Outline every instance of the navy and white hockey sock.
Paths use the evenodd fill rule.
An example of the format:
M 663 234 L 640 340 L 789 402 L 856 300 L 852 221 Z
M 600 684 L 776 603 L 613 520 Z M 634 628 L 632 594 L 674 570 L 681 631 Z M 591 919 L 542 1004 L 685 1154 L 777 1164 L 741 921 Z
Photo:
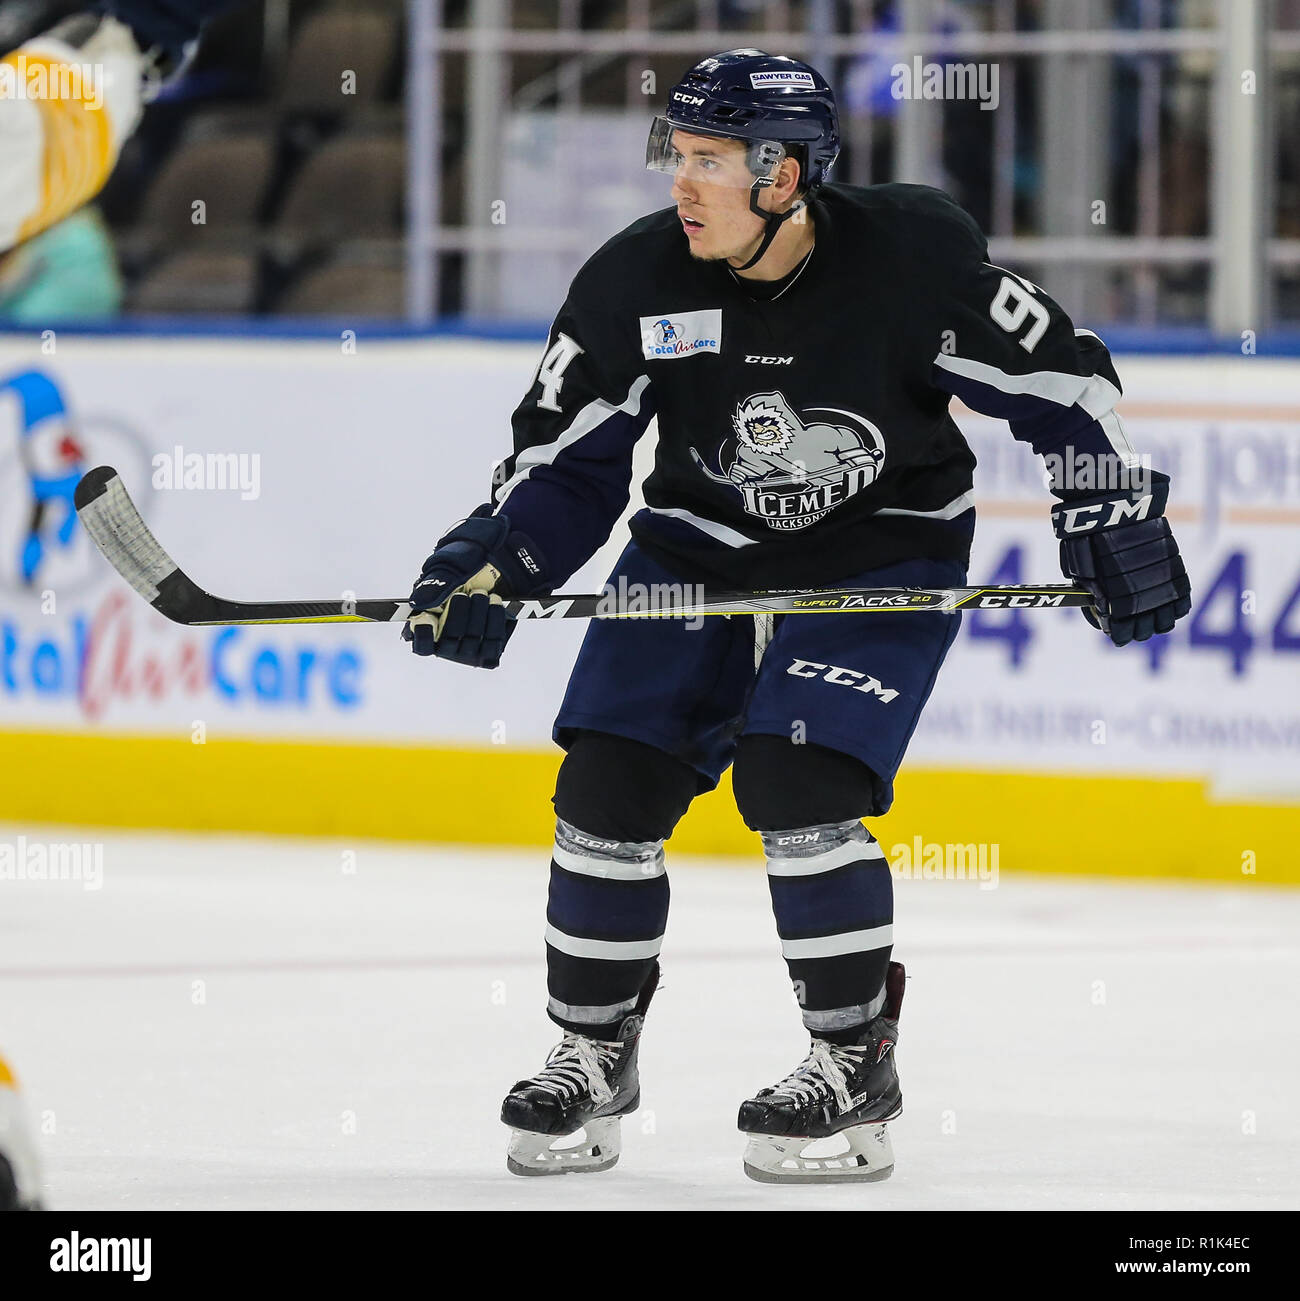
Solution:
M 589 835 L 559 818 L 552 861 L 547 915 L 548 1015 L 563 1028 L 597 1039 L 615 1039 L 621 1020 L 633 1011 L 660 951 L 668 914 L 669 890 L 661 841 L 623 842 Z
M 892 948 L 893 882 L 882 848 L 858 820 L 793 829 L 762 833 L 771 898 L 783 952 L 802 1012 L 804 1025 L 816 1036 L 847 1042 L 884 1008 L 884 983 Z

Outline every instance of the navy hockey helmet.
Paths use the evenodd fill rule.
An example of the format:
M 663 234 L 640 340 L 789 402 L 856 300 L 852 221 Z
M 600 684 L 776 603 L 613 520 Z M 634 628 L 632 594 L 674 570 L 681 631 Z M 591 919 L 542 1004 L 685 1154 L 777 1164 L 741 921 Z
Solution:
M 753 179 L 750 188 L 750 210 L 765 220 L 765 233 L 755 255 L 738 270 L 749 269 L 767 252 L 782 223 L 804 207 L 806 198 L 828 179 L 840 146 L 838 115 L 832 90 L 823 76 L 805 62 L 745 47 L 712 56 L 694 65 L 669 93 L 667 110 L 653 120 L 646 150 L 646 167 L 675 175 L 680 159 L 671 142 L 674 131 L 739 140 L 747 144 L 746 162 Z M 804 197 L 783 214 L 765 211 L 758 203 L 759 190 L 774 184 L 778 168 L 787 156 L 798 162 Z
M 800 164 L 801 184 L 809 194 L 827 180 L 840 148 L 838 115 L 833 92 L 822 75 L 802 61 L 748 47 L 718 54 L 698 62 L 669 93 L 667 108 L 652 128 L 646 166 L 672 171 L 666 164 L 673 129 L 750 142 L 750 166 L 759 184 L 770 183 L 776 166 L 787 154 Z

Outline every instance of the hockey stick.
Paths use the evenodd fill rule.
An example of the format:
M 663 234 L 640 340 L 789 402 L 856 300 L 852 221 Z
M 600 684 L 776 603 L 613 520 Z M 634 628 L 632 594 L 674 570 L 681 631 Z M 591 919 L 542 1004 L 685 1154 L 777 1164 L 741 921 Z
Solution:
M 149 531 L 115 470 L 106 466 L 91 470 L 79 481 L 74 498 L 77 513 L 93 542 L 113 567 L 151 605 L 170 620 L 187 625 L 346 623 L 405 621 L 412 611 L 408 602 L 400 599 L 345 599 L 256 602 L 231 601 L 206 593 L 181 571 Z M 519 619 L 671 617 L 675 618 L 756 613 L 957 611 L 968 608 L 1059 608 L 1092 605 L 1088 592 L 1065 585 L 967 587 L 940 589 L 900 588 L 861 588 L 691 595 L 691 587 L 670 585 L 663 597 L 652 590 L 648 600 L 624 599 L 613 589 L 602 594 L 549 596 L 504 602 L 507 611 Z

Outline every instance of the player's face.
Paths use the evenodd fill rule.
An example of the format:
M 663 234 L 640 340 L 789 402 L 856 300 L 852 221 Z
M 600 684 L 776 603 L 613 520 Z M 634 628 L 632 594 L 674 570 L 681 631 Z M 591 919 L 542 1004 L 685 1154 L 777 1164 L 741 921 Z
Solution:
M 746 163 L 746 147 L 742 142 L 695 135 L 675 130 L 672 143 L 679 156 L 671 192 L 694 259 L 705 260 L 747 257 L 763 234 L 764 222 L 749 209 L 750 191 L 754 178 Z

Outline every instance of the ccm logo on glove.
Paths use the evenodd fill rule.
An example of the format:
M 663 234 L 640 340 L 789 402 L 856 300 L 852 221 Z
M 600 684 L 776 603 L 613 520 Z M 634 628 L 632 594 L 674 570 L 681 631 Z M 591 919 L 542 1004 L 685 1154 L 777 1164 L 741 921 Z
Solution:
M 1058 507 L 1055 512 L 1058 536 L 1089 531 L 1099 527 L 1110 528 L 1128 522 L 1133 522 L 1147 519 L 1154 502 L 1154 494 L 1148 493 L 1140 497 L 1125 494 L 1111 499 L 1080 506 Z M 1106 509 L 1111 513 L 1104 517 Z

